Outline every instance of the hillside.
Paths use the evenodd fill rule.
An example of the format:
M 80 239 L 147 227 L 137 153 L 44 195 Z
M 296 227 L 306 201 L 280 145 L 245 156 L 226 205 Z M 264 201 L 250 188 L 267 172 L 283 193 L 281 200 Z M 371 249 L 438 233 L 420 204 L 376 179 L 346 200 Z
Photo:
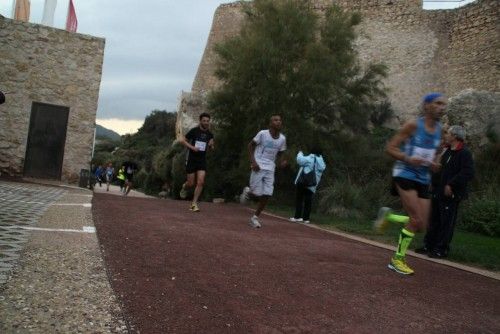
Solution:
M 112 130 L 106 128 L 100 125 L 96 124 L 96 137 L 99 138 L 108 138 L 114 141 L 118 141 L 122 138 L 121 137 L 119 134 Z

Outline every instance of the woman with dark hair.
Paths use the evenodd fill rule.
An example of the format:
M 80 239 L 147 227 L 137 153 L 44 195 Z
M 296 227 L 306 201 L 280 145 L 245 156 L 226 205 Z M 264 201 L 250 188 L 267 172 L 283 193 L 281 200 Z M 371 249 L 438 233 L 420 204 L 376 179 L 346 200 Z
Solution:
M 312 199 L 326 166 L 325 162 L 322 156 L 322 151 L 320 147 L 314 146 L 310 151 L 310 155 L 304 155 L 302 151 L 299 151 L 297 155 L 297 162 L 300 168 L 295 179 L 294 183 L 296 186 L 296 205 L 294 217 L 290 218 L 290 221 L 294 222 L 307 224 L 310 223 L 310 215 L 312 203 Z M 306 176 L 308 174 L 313 177 L 311 182 L 311 178 Z

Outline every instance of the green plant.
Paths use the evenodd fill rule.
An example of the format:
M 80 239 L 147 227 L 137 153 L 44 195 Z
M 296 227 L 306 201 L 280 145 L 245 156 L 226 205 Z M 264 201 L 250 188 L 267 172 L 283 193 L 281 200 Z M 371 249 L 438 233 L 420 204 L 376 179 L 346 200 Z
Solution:
M 395 209 L 399 207 L 398 199 L 389 193 L 389 186 L 390 182 L 387 177 L 386 179 L 374 179 L 361 184 L 354 183 L 346 179 L 340 180 L 320 191 L 319 208 L 320 212 L 334 215 L 340 218 L 353 218 L 372 219 L 376 214 L 379 207 L 384 206 L 389 206 Z
M 139 189 L 144 189 L 145 181 L 148 175 L 148 174 L 144 169 L 140 169 L 134 176 L 133 182 L 134 186 L 134 188 Z
M 363 199 L 363 192 L 360 187 L 346 180 L 337 181 L 335 185 L 329 186 L 320 192 L 319 208 L 321 212 L 334 215 L 340 218 L 358 218 L 363 216 L 361 209 L 361 202 Z
M 375 105 L 372 109 L 370 116 L 370 120 L 374 126 L 381 126 L 387 121 L 393 118 L 394 116 L 394 111 L 390 102 L 386 100 L 380 103 Z
M 495 199 L 491 198 L 476 198 L 468 203 L 462 215 L 462 219 L 460 227 L 464 230 L 491 236 L 500 237 L 500 197 Z
M 244 3 L 243 10 L 246 19 L 240 34 L 216 46 L 219 64 L 215 74 L 221 81 L 220 87 L 209 95 L 208 104 L 217 124 L 217 149 L 214 153 L 213 171 L 210 177 L 218 182 L 208 184 L 207 191 L 231 199 L 248 181 L 248 163 L 247 144 L 258 131 L 267 127 L 270 115 L 279 114 L 283 117 L 283 132 L 287 137 L 288 155 L 292 161 L 298 150 L 307 150 L 313 143 L 320 142 L 327 152 L 336 144 L 336 136 L 343 131 L 355 134 L 366 132 L 372 106 L 385 95 L 382 80 L 386 75 L 386 67 L 381 64 L 369 64 L 361 66 L 354 43 L 357 36 L 356 27 L 362 22 L 359 13 L 347 13 L 332 5 L 325 12 L 325 16 L 320 18 L 309 2 L 294 0 L 256 0 L 251 3 Z M 292 183 L 289 179 L 277 183 L 277 187 Z

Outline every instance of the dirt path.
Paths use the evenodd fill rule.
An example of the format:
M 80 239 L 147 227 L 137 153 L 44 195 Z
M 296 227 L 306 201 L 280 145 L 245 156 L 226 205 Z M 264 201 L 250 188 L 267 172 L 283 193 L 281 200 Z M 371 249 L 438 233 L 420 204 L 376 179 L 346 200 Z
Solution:
M 404 277 L 388 270 L 386 264 L 392 252 L 299 225 L 272 218 L 263 218 L 263 229 L 252 229 L 247 224 L 250 212 L 242 206 L 201 203 L 201 213 L 191 213 L 186 202 L 94 194 L 93 212 L 99 238 L 113 287 L 122 302 L 129 321 L 140 333 L 399 333 L 500 333 L 500 282 L 492 279 L 418 259 L 409 259 L 417 274 L 411 277 Z

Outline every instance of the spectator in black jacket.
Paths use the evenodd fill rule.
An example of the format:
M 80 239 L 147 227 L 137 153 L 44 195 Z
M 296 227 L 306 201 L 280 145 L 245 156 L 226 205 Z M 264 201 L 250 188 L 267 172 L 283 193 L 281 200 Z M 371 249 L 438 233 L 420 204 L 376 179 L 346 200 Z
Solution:
M 448 132 L 444 134 L 446 148 L 440 158 L 441 170 L 433 175 L 432 208 L 432 215 L 428 229 L 424 239 L 424 247 L 415 250 L 419 253 L 427 253 L 429 257 L 442 258 L 448 255 L 450 242 L 451 242 L 457 218 L 458 207 L 461 200 L 466 199 L 468 195 L 468 189 L 467 185 L 474 175 L 474 168 L 472 154 L 466 147 L 464 143 L 466 134 L 464 129 L 460 126 L 454 125 L 449 128 Z

